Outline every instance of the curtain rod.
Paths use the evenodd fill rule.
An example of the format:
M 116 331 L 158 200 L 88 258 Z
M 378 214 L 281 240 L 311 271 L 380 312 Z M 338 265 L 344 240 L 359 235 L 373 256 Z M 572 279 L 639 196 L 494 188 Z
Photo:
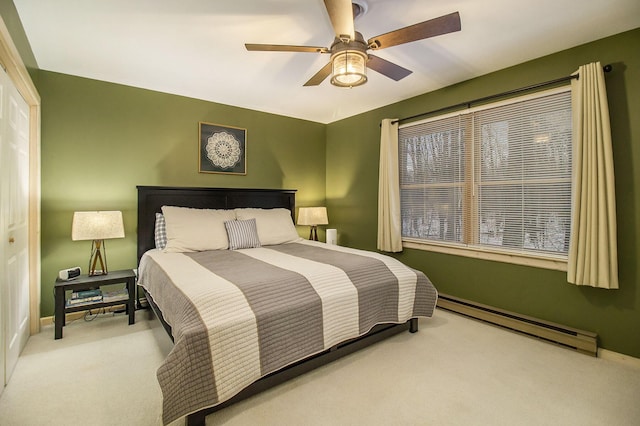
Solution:
M 468 109 L 473 104 L 509 95 L 517 94 L 528 91 L 533 90 L 552 85 L 579 78 L 578 73 L 573 75 L 567 76 L 552 80 L 504 92 L 479 98 L 472 100 L 445 107 L 392 121 L 391 123 L 395 123 L 409 120 L 432 114 L 443 112 L 448 110 L 466 106 Z M 603 71 L 609 73 L 613 68 L 611 64 L 603 65 Z

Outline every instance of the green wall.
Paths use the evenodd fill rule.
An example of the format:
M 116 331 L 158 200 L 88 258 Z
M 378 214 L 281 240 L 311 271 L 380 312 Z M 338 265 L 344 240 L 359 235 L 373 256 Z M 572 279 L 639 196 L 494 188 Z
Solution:
M 107 241 L 108 266 L 111 270 L 136 267 L 136 237 L 137 185 L 267 188 L 297 189 L 297 205 L 302 206 L 325 204 L 325 125 L 198 100 L 40 70 L 37 85 L 42 101 L 42 316 L 53 315 L 52 286 L 60 269 L 78 265 L 86 271 L 90 246 L 86 241 L 70 241 L 72 213 L 76 210 L 123 210 L 126 239 Z M 198 173 L 198 125 L 200 121 L 247 128 L 247 176 Z M 302 236 L 306 229 L 299 229 Z
M 408 264 L 425 272 L 441 292 L 598 333 L 601 347 L 640 358 L 640 250 L 637 244 L 640 239 L 640 86 L 640 29 L 631 31 L 554 54 L 330 124 L 327 128 L 327 204 L 332 220 L 331 226 L 338 228 L 339 243 L 365 249 L 375 249 L 377 224 L 377 191 L 379 148 L 379 123 L 384 118 L 402 118 L 497 93 L 569 75 L 581 65 L 595 61 L 613 65 L 614 69 L 606 78 L 611 117 L 616 183 L 620 290 L 611 290 L 577 287 L 566 282 L 566 273 L 409 249 L 396 256 Z

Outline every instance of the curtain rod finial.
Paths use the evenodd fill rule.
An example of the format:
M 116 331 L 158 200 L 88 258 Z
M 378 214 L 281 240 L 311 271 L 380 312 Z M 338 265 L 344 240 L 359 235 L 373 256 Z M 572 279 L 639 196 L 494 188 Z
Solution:
M 603 66 L 603 71 L 606 72 L 611 72 L 613 70 L 613 66 L 610 64 L 606 64 L 608 65 Z

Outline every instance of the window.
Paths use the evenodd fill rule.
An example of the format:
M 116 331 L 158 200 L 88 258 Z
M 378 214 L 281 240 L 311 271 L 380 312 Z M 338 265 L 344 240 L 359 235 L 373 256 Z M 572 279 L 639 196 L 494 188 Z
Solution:
M 402 126 L 399 131 L 400 180 L 401 190 L 402 232 L 403 242 L 455 247 L 476 251 L 497 252 L 513 255 L 565 259 L 568 252 L 571 211 L 571 162 L 572 148 L 571 95 L 568 87 L 535 95 L 510 100 Z

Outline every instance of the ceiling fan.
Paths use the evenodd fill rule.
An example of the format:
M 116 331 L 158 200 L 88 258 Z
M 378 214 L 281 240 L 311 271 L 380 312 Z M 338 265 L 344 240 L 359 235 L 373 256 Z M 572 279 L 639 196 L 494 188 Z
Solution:
M 321 84 L 331 73 L 331 83 L 337 86 L 346 87 L 353 87 L 363 84 L 367 81 L 366 68 L 368 67 L 396 81 L 401 80 L 413 72 L 407 69 L 367 52 L 371 50 L 377 50 L 461 30 L 460 16 L 458 12 L 453 13 L 392 31 L 369 39 L 365 41 L 362 34 L 354 30 L 354 19 L 366 12 L 367 4 L 362 0 L 346 0 L 324 0 L 325 6 L 335 32 L 335 38 L 330 47 L 263 44 L 245 44 L 246 49 L 250 51 L 276 51 L 326 53 L 331 54 L 331 60 L 303 85 L 314 86 Z

